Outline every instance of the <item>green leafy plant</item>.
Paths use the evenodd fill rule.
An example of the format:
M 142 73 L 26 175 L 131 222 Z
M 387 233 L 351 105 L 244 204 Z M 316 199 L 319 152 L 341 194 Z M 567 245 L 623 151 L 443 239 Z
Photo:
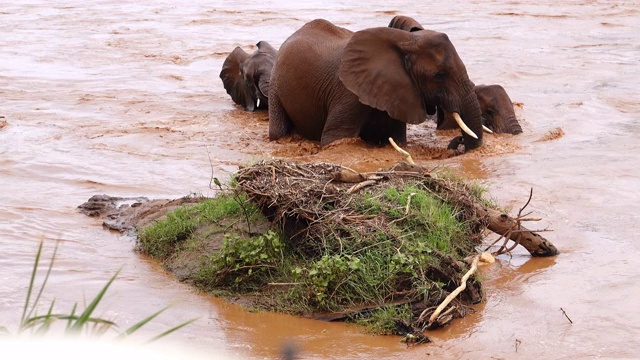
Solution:
M 265 234 L 246 238 L 236 234 L 226 234 L 224 238 L 222 248 L 216 253 L 208 257 L 206 265 L 202 267 L 196 276 L 197 283 L 210 286 L 218 286 L 229 285 L 237 289 L 243 289 L 251 288 L 252 284 L 262 281 L 270 277 L 272 273 L 283 273 L 278 268 L 283 262 L 286 244 L 282 239 L 281 235 L 269 229 Z

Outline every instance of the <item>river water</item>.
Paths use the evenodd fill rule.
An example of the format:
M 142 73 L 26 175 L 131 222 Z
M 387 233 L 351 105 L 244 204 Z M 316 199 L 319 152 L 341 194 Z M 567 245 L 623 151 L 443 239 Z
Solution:
M 640 287 L 638 205 L 640 201 L 639 137 L 640 133 L 640 4 L 635 1 L 434 1 L 426 5 L 397 1 L 199 1 L 27 0 L 0 5 L 0 116 L 0 177 L 0 324 L 14 330 L 19 320 L 37 243 L 45 240 L 45 257 L 51 255 L 55 242 L 60 242 L 58 258 L 44 298 L 56 299 L 57 309 L 69 310 L 73 303 L 88 301 L 118 269 L 123 269 L 98 312 L 126 327 L 168 304 L 173 306 L 139 333 L 142 340 L 190 318 L 199 317 L 197 322 L 167 338 L 166 343 L 210 354 L 226 354 L 246 358 L 274 358 L 285 340 L 296 342 L 304 359 L 340 358 L 419 359 L 431 355 L 450 358 L 560 358 L 635 357 L 640 351 Z M 193 193 L 213 195 L 208 185 L 212 175 L 225 179 L 243 163 L 274 156 L 305 160 L 341 162 L 359 168 L 378 168 L 400 159 L 391 148 L 372 148 L 355 140 L 320 150 L 316 144 L 298 139 L 267 142 L 267 113 L 245 113 L 234 107 L 218 76 L 224 58 L 238 44 L 250 52 L 252 44 L 265 39 L 277 48 L 295 30 L 313 18 L 325 18 L 353 30 L 386 25 L 395 14 L 411 15 L 427 28 L 448 33 L 476 84 L 502 83 L 516 103 L 525 134 L 517 136 L 486 136 L 486 146 L 479 151 L 443 160 L 435 159 L 428 146 L 446 144 L 452 133 L 436 133 L 429 123 L 410 127 L 408 148 L 418 162 L 432 166 L 446 164 L 490 187 L 490 195 L 516 213 L 534 188 L 530 209 L 543 220 L 528 227 L 554 230 L 543 234 L 563 252 L 555 258 L 533 259 L 520 249 L 483 270 L 488 302 L 477 307 L 477 312 L 441 331 L 430 333 L 435 343 L 408 348 L 395 337 L 369 336 L 353 325 L 317 322 L 283 315 L 250 313 L 177 282 L 153 262 L 133 252 L 134 240 L 102 229 L 100 222 L 77 213 L 76 207 L 95 194 L 173 198 Z M 546 134 L 561 132 L 565 134 L 548 140 Z

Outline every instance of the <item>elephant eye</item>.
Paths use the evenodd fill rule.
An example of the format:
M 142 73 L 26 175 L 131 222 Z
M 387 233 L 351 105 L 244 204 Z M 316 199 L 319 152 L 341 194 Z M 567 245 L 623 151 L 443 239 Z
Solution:
M 486 109 L 486 114 L 491 117 L 493 117 L 495 114 L 494 110 L 490 108 L 488 109 Z
M 444 71 L 440 71 L 436 73 L 434 77 L 435 81 L 442 82 L 444 82 L 445 81 L 447 77 L 447 73 Z

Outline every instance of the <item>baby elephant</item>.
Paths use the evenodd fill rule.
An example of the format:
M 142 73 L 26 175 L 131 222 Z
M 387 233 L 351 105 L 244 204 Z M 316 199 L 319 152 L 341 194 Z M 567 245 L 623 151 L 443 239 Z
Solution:
M 500 133 L 519 134 L 523 132 L 521 127 L 516 118 L 512 102 L 504 88 L 501 85 L 475 85 L 474 90 L 481 108 L 483 125 L 495 133 Z M 437 123 L 437 129 L 453 129 L 457 128 L 457 124 L 451 115 L 438 110 Z
M 247 111 L 252 111 L 268 108 L 268 97 L 271 72 L 275 62 L 277 51 L 270 44 L 265 41 L 261 41 L 256 44 L 257 49 L 251 56 L 238 46 L 228 55 L 223 64 L 220 76 L 224 85 L 225 89 L 235 103 L 241 106 Z

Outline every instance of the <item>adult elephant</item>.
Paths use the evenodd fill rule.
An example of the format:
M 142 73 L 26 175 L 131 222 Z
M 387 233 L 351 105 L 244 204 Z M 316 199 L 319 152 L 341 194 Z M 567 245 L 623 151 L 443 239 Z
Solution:
M 238 46 L 228 55 L 223 64 L 220 74 L 225 89 L 235 103 L 241 106 L 248 111 L 254 111 L 258 109 L 267 109 L 270 78 L 277 54 L 277 51 L 267 41 L 261 41 L 256 44 L 257 49 L 251 56 Z
M 482 121 L 484 126 L 491 132 L 517 134 L 522 133 L 522 129 L 516 118 L 512 102 L 507 93 L 501 85 L 482 85 L 474 86 L 474 91 L 478 99 L 482 114 Z M 388 27 L 395 28 L 411 32 L 419 31 L 424 29 L 420 23 L 414 19 L 410 17 L 402 15 L 396 15 L 390 22 Z M 437 129 L 452 129 L 457 127 L 456 122 L 451 114 L 438 108 L 437 125 Z M 459 144 L 455 141 L 451 143 L 451 147 L 455 147 Z
M 319 18 L 306 24 L 285 41 L 279 51 L 272 75 L 269 97 L 269 138 L 273 140 L 283 137 L 294 129 L 305 138 L 319 141 L 324 145 L 343 138 L 359 136 L 366 141 L 381 144 L 391 137 L 397 142 L 406 144 L 406 124 L 417 124 L 426 120 L 427 114 L 434 114 L 437 106 L 462 117 L 465 121 L 460 120 L 466 150 L 481 146 L 482 133 L 480 108 L 464 65 L 446 34 L 425 30 L 412 33 L 388 27 L 366 29 L 355 33 Z
M 495 133 L 507 133 L 515 135 L 522 133 L 522 129 L 516 117 L 514 110 L 513 103 L 506 91 L 502 86 L 495 84 L 491 85 L 478 85 L 474 87 L 474 91 L 478 99 L 482 114 L 482 124 Z M 450 113 L 438 111 L 437 124 L 437 129 L 452 129 L 456 127 L 456 123 Z

